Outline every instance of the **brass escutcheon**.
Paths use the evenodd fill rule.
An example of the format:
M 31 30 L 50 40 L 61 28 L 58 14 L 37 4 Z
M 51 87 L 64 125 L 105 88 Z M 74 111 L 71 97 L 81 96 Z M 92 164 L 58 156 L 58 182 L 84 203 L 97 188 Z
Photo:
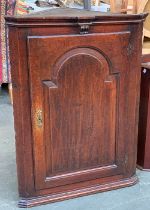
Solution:
M 43 123 L 42 110 L 37 110 L 36 115 L 36 119 L 37 125 L 38 127 L 42 127 Z

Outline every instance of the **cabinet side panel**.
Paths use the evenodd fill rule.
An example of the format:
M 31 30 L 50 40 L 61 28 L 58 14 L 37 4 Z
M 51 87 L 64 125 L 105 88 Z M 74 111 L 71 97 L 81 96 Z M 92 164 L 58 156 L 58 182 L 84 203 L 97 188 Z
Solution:
M 26 56 L 26 43 L 25 41 L 26 35 L 23 30 L 22 33 L 17 29 L 13 27 L 9 27 L 9 39 L 10 51 L 11 73 L 12 77 L 13 95 L 14 120 L 15 127 L 16 149 L 16 160 L 17 164 L 18 182 L 19 192 L 20 196 L 28 197 L 34 189 L 33 173 L 32 168 L 32 154 L 31 131 L 30 108 L 30 100 L 28 86 L 29 88 L 28 80 L 28 76 Z
M 129 142 L 126 146 L 127 156 L 125 161 L 126 165 L 125 177 L 133 176 L 133 173 L 134 175 L 136 170 L 137 154 L 137 148 L 138 130 L 139 110 L 140 89 L 141 71 L 141 65 L 142 45 L 142 23 L 138 24 L 133 24 L 128 26 L 131 33 L 130 39 L 129 41 L 128 50 L 127 54 L 128 54 L 129 65 L 126 65 L 127 78 L 128 78 L 126 82 L 128 89 L 126 89 L 127 94 L 128 92 L 128 97 L 126 97 L 126 103 L 127 111 L 125 125 L 126 125 L 125 130 L 125 135 L 128 134 L 129 138 Z M 126 142 L 128 141 L 127 139 Z

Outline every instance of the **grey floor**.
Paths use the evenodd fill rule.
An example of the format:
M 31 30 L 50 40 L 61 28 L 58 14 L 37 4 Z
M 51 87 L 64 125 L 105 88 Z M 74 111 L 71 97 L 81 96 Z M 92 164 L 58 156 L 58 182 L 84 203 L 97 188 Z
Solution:
M 110 192 L 100 193 L 93 195 L 83 197 L 69 200 L 32 208 L 34 210 L 135 210 L 133 209 L 140 210 L 150 210 L 150 172 L 142 172 L 138 170 L 137 174 L 139 177 L 140 182 L 135 186 L 113 191 Z M 17 206 L 18 195 L 17 190 L 16 168 L 15 159 L 15 150 L 13 122 L 13 112 L 12 107 L 10 104 L 8 96 L 7 91 L 0 91 L 0 210 L 15 210 L 19 209 Z

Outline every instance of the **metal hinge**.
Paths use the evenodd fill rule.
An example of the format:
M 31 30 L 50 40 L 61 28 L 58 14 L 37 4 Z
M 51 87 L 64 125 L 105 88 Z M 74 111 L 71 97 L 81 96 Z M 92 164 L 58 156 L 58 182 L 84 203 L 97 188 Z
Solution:
M 124 162 L 126 166 L 128 163 L 128 155 L 126 153 L 125 158 Z
M 90 25 L 93 23 L 78 23 L 80 27 L 80 34 L 88 34 L 89 32 Z

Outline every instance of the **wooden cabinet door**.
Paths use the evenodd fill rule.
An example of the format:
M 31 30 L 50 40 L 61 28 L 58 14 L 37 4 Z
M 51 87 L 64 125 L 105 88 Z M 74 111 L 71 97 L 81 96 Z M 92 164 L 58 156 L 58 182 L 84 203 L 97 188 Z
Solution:
M 126 68 L 128 64 L 128 57 L 127 52 L 130 33 L 128 32 L 117 33 L 78 35 L 42 36 L 28 36 L 28 52 L 31 102 L 32 106 L 32 123 L 35 184 L 37 190 L 70 184 L 124 173 L 125 169 L 125 144 L 124 123 L 122 119 L 126 119 L 126 110 L 123 104 L 126 100 L 123 94 L 126 88 L 127 77 L 125 75 Z

